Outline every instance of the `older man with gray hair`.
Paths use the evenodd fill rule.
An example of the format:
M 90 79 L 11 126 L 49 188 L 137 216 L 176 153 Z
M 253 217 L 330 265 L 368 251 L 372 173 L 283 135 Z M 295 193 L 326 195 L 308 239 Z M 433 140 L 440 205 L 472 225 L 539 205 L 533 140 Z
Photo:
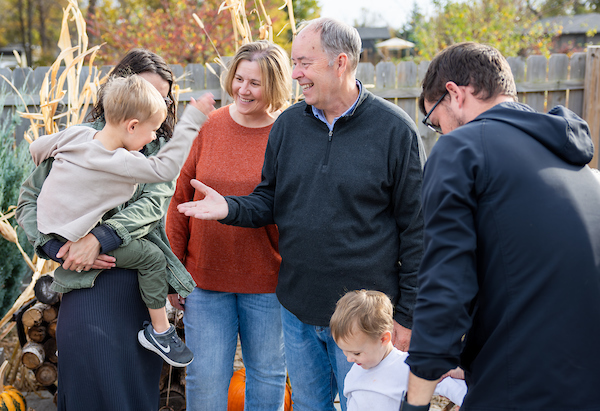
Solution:
M 339 391 L 342 409 L 347 408 L 343 393 L 343 380 L 351 365 L 332 339 L 328 325 L 338 299 L 349 290 L 368 288 L 385 292 L 395 303 L 394 343 L 399 349 L 407 350 L 412 326 L 412 313 L 417 289 L 416 274 L 421 260 L 423 239 L 420 194 L 425 157 L 422 143 L 414 122 L 398 107 L 370 93 L 355 77 L 362 43 L 356 29 L 332 19 L 321 18 L 310 22 L 299 32 L 292 46 L 293 77 L 301 86 L 305 100 L 285 110 L 274 123 L 266 150 L 261 182 L 249 196 L 224 197 L 197 181 L 191 184 L 206 195 L 204 200 L 180 205 L 179 209 L 187 215 L 239 226 L 257 227 L 276 222 L 280 232 L 279 244 L 282 261 L 276 294 L 281 303 L 286 357 L 296 411 L 333 411 L 333 400 Z

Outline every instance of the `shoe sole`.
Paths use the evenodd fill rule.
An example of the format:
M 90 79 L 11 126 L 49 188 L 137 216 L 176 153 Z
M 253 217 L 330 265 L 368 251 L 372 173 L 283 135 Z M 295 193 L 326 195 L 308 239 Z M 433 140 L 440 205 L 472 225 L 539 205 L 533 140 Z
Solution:
M 193 360 L 193 357 L 189 362 L 185 363 L 177 362 L 169 358 L 161 351 L 157 348 L 150 342 L 146 338 L 144 334 L 144 330 L 140 330 L 138 333 L 138 340 L 141 345 L 145 348 L 157 354 L 166 362 L 171 365 L 175 367 L 184 367 L 190 364 Z

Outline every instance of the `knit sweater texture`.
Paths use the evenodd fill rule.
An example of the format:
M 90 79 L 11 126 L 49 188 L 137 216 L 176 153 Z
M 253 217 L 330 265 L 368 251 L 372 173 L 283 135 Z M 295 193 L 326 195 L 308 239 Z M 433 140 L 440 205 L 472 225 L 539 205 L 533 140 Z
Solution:
M 276 295 L 284 307 L 305 323 L 318 326 L 327 326 L 338 299 L 350 290 L 366 288 L 385 292 L 396 304 L 395 320 L 401 325 L 410 329 L 417 287 L 417 271 L 422 257 L 423 245 L 421 198 L 422 169 L 425 159 L 422 143 L 415 124 L 400 108 L 363 89 L 353 111 L 337 120 L 332 131 L 312 114 L 312 108 L 303 101 L 285 110 L 274 123 L 266 149 L 262 181 L 250 195 L 241 197 L 228 196 L 229 214 L 222 222 L 232 225 L 258 227 L 275 222 L 280 230 L 280 250 L 282 261 Z
M 225 195 L 244 195 L 250 193 L 261 180 L 261 169 L 269 133 L 272 126 L 257 128 L 248 128 L 240 125 L 232 119 L 227 105 L 211 113 L 196 139 L 178 180 L 175 194 L 171 202 L 167 216 L 167 232 L 173 251 L 184 264 L 200 288 L 215 291 L 241 293 L 274 293 L 281 259 L 278 251 L 278 228 L 272 224 L 258 229 L 227 226 L 215 221 L 205 221 L 185 216 L 177 211 L 177 205 L 192 200 L 199 200 L 203 197 L 189 184 L 193 177 Z
M 50 173 L 44 182 L 38 200 L 37 222 L 39 231 L 45 234 L 54 233 L 74 242 L 85 236 L 101 219 L 106 212 L 122 204 L 131 198 L 138 183 L 166 182 L 175 179 L 188 153 L 193 140 L 206 117 L 202 112 L 190 105 L 186 110 L 178 123 L 171 141 L 160 150 L 156 156 L 146 157 L 140 152 L 134 152 L 121 148 L 114 150 L 107 150 L 100 141 L 94 140 L 97 130 L 83 126 L 74 126 L 57 133 L 42 137 L 30 144 L 30 151 L 36 166 L 49 157 L 55 158 Z

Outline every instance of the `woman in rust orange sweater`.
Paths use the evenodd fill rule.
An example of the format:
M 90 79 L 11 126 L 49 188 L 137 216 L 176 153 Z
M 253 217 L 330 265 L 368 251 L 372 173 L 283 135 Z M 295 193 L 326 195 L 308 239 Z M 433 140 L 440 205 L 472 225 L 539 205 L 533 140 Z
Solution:
M 283 410 L 286 372 L 279 303 L 275 295 L 280 262 L 277 227 L 272 225 L 257 229 L 223 225 L 216 221 L 204 221 L 186 216 L 177 210 L 177 204 L 202 199 L 190 184 L 191 179 L 201 180 L 224 195 L 248 195 L 260 181 L 265 149 L 272 125 L 291 94 L 291 75 L 288 56 L 278 45 L 264 41 L 257 41 L 241 47 L 232 60 L 224 81 L 224 88 L 232 97 L 234 102 L 213 112 L 202 128 L 177 181 L 177 187 L 167 214 L 167 233 L 173 250 L 194 278 L 197 288 L 184 300 L 175 294 L 168 297 L 176 308 L 183 309 L 187 344 L 195 356 L 195 361 L 187 367 L 186 386 L 187 409 L 196 411 L 207 410 L 226 410 L 229 383 L 233 372 L 233 362 L 239 333 L 246 372 L 246 410 Z

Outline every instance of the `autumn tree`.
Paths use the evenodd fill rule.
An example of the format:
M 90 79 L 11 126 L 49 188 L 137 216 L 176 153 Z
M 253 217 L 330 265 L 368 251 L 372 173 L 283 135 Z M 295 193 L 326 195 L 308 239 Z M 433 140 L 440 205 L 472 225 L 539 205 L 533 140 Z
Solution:
M 101 52 L 102 63 L 113 64 L 131 47 L 146 47 L 165 57 L 170 63 L 205 62 L 212 61 L 216 53 L 205 33 L 192 19 L 192 13 L 199 14 L 219 52 L 224 55 L 231 54 L 235 49 L 231 19 L 227 10 L 219 12 L 219 8 L 226 0 L 80 0 L 88 26 L 88 34 L 91 46 L 105 42 Z M 29 64 L 48 65 L 55 59 L 59 51 L 56 45 L 59 35 L 63 10 L 70 0 L 0 0 L 0 9 L 4 12 L 0 32 L 0 46 L 18 44 L 24 50 Z M 291 46 L 292 34 L 286 0 L 263 0 L 264 6 L 271 19 L 275 41 L 289 50 Z M 318 0 L 293 0 L 292 5 L 296 23 L 317 17 L 320 12 Z M 258 0 L 246 1 L 248 19 L 254 31 L 259 26 Z
M 13 44 L 19 44 L 25 52 L 28 63 L 43 65 L 48 64 L 53 61 L 57 53 L 56 40 L 58 39 L 62 16 L 62 8 L 67 6 L 68 0 L 0 0 L 0 8 L 3 12 L 2 18 L 3 22 L 0 31 L 0 46 L 5 46 Z
M 141 4 L 131 1 L 116 4 L 111 1 L 105 1 L 101 4 L 97 4 L 93 20 L 88 20 L 88 31 L 98 39 L 106 43 L 102 48 L 99 57 L 105 64 L 114 64 L 130 49 L 138 47 L 149 49 L 161 56 L 169 63 L 194 63 L 207 61 L 213 54 L 210 43 L 193 19 L 192 14 L 196 13 L 205 21 L 206 27 L 214 38 L 217 45 L 227 53 L 226 44 L 231 41 L 232 33 L 228 26 L 230 20 L 226 13 L 217 14 L 220 0 L 206 0 L 199 6 L 197 1 L 191 0 L 163 1 L 156 6 L 149 3 Z
M 476 0 L 472 2 L 467 2 L 452 0 L 433 0 L 434 7 L 439 12 L 415 28 L 416 51 L 418 55 L 426 59 L 431 59 L 437 52 L 454 43 L 466 41 L 473 41 L 487 44 L 497 48 L 504 56 L 515 56 L 533 53 L 544 54 L 549 54 L 554 28 L 544 27 L 538 23 L 538 18 L 523 0 Z
M 211 62 L 217 55 L 216 49 L 220 55 L 232 55 L 237 47 L 235 40 L 230 10 L 221 8 L 225 4 L 223 0 L 154 0 L 150 1 L 134 0 L 123 0 L 116 2 L 109 0 L 99 0 L 94 2 L 95 12 L 91 17 L 88 12 L 88 31 L 98 40 L 106 43 L 103 47 L 99 56 L 105 64 L 114 64 L 128 50 L 135 47 L 147 48 L 160 55 L 169 63 L 185 64 Z M 263 0 L 263 4 L 271 20 L 276 42 L 287 48 L 291 39 L 289 35 L 289 18 L 285 1 L 279 0 Z M 264 15 L 258 11 L 259 3 L 248 1 L 246 5 L 247 18 L 256 40 L 259 26 L 264 25 Z M 319 10 L 316 0 L 293 1 L 293 8 L 301 19 L 313 17 Z M 203 31 L 193 19 L 194 13 L 199 16 L 204 26 Z

